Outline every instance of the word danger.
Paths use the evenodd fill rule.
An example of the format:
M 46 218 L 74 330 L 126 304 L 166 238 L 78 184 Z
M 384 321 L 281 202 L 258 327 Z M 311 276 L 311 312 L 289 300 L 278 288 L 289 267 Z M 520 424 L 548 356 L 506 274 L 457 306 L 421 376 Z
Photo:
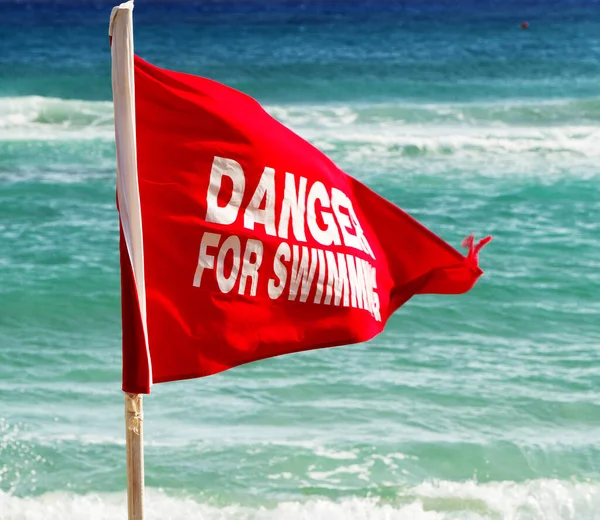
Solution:
M 246 177 L 240 164 L 230 159 L 215 157 L 212 165 L 208 190 L 206 221 L 227 226 L 234 225 L 243 211 L 243 228 L 253 231 L 256 225 L 263 226 L 265 234 L 283 239 L 291 239 L 290 228 L 296 243 L 310 242 L 325 248 L 284 242 L 278 244 L 270 266 L 264 266 L 265 248 L 261 240 L 209 232 L 203 233 L 193 285 L 200 288 L 204 270 L 213 270 L 220 292 L 229 293 L 237 286 L 237 294 L 256 296 L 259 284 L 259 273 L 267 273 L 267 295 L 274 300 L 284 297 L 291 301 L 352 307 L 367 310 L 377 321 L 381 321 L 375 267 L 369 262 L 352 254 L 332 251 L 327 246 L 343 246 L 365 253 L 374 259 L 374 254 L 359 222 L 350 200 L 342 191 L 336 188 L 327 189 L 323 183 L 317 181 L 309 185 L 308 178 L 286 173 L 281 204 L 276 204 L 275 169 L 265 168 L 247 206 L 243 209 L 242 202 L 246 188 Z M 229 190 L 222 190 L 224 182 L 229 184 Z M 223 198 L 223 191 L 231 192 Z

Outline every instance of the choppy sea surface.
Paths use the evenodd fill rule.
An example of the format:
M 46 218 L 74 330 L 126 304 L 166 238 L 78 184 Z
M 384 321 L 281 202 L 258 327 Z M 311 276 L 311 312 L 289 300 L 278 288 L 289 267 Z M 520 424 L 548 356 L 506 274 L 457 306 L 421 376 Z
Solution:
M 483 278 L 467 295 L 416 297 L 392 317 L 384 333 L 367 344 L 297 354 L 250 364 L 207 379 L 157 385 L 145 400 L 147 515 L 148 519 L 262 520 L 469 519 L 512 520 L 600 519 L 600 3 L 591 1 L 320 2 L 316 1 L 158 3 L 140 0 L 134 12 L 136 52 L 157 65 L 210 77 L 253 95 L 276 117 L 323 150 L 340 165 L 456 246 L 470 231 L 496 238 L 482 253 Z M 114 145 L 107 29 L 110 3 L 6 3 L 0 1 L 0 520 L 126 519 L 123 399 L 120 389 L 120 313 Z

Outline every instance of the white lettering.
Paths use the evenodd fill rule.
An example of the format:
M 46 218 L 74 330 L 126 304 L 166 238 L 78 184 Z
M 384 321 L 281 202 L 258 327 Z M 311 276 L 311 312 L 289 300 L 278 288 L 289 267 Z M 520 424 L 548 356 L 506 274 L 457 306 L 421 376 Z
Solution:
M 349 215 L 340 210 L 344 208 L 348 210 L 352 205 L 350 199 L 341 191 L 333 187 L 331 201 L 332 208 L 340 228 L 345 245 L 362 251 L 361 243 L 359 237 L 348 231 L 352 229 Z
M 205 232 L 201 241 L 199 254 L 196 271 L 195 272 L 193 282 L 193 286 L 198 287 L 200 286 L 202 276 L 204 269 L 212 269 L 214 265 L 214 256 L 207 253 L 207 247 L 217 247 L 221 238 L 220 234 Z
M 244 216 L 244 225 L 247 229 L 254 230 L 254 224 L 260 224 L 264 225 L 266 233 L 271 236 L 276 236 L 275 217 L 275 182 L 274 178 L 275 170 L 266 166 L 263 172 L 252 198 L 245 211 Z M 264 209 L 259 208 L 265 199 L 265 205 Z
M 345 259 L 342 253 L 337 253 L 337 266 L 333 251 L 325 251 L 327 262 L 328 273 L 325 299 L 324 303 L 330 305 L 334 295 L 333 304 L 339 306 L 343 295 L 343 305 L 349 307 L 349 284 Z
M 301 290 L 300 301 L 304 302 L 307 300 L 317 265 L 315 249 L 312 249 L 312 261 L 311 263 L 309 249 L 305 246 L 302 247 L 302 254 L 299 260 L 299 246 L 293 244 L 292 267 L 289 294 L 289 299 L 293 301 L 297 297 L 299 285 Z
M 355 228 L 357 237 L 359 237 L 360 242 L 362 245 L 361 249 L 375 259 L 375 256 L 369 243 L 364 234 L 364 232 L 359 222 L 355 212 L 351 203 L 347 207 L 352 222 Z
M 240 241 L 238 237 L 234 235 L 232 235 L 225 240 L 221 247 L 217 257 L 216 274 L 219 289 L 224 293 L 229 293 L 233 288 L 238 276 L 240 265 Z M 225 259 L 230 250 L 233 256 L 231 272 L 227 278 L 225 275 Z
M 289 243 L 283 242 L 279 245 L 275 254 L 273 270 L 279 281 L 278 284 L 272 277 L 268 282 L 268 294 L 271 299 L 276 299 L 280 297 L 284 290 L 287 279 L 287 270 L 283 262 L 288 262 L 291 254 Z
M 314 303 L 319 304 L 323 296 L 324 289 L 324 285 L 326 270 L 325 252 L 321 249 L 317 249 L 318 260 L 319 268 L 319 273 L 318 278 L 314 300 Z
M 240 283 L 238 293 L 242 296 L 245 292 L 246 282 L 248 278 L 251 278 L 250 296 L 256 296 L 258 280 L 258 270 L 260 267 L 262 262 L 264 246 L 260 240 L 248 239 L 245 249 L 242 264 L 242 268 L 240 278 Z M 255 259 L 252 261 L 252 256 Z
M 245 179 L 243 171 L 239 163 L 231 159 L 227 159 L 215 156 L 211 170 L 209 185 L 207 195 L 207 208 L 206 221 L 226 225 L 230 225 L 236 220 L 245 189 Z M 232 193 L 228 202 L 223 206 L 219 206 L 218 199 L 224 177 L 228 177 L 232 181 L 233 185 Z
M 377 288 L 377 280 L 376 271 L 375 267 L 370 266 L 370 270 L 371 286 L 373 287 L 372 298 L 373 298 L 372 302 L 373 316 L 377 321 L 381 321 L 380 310 L 380 302 L 378 294 L 376 290 Z
M 278 234 L 280 238 L 288 239 L 288 232 L 290 216 L 292 217 L 292 226 L 294 235 L 297 240 L 302 242 L 306 241 L 305 231 L 304 227 L 307 179 L 304 177 L 300 177 L 298 191 L 296 190 L 295 177 L 293 173 L 286 173 L 284 195 L 280 216 Z
M 330 202 L 329 196 L 325 187 L 322 182 L 315 182 L 310 189 L 307 201 L 307 222 L 310 232 L 317 242 L 325 246 L 329 246 L 332 244 L 341 245 L 340 236 L 332 214 L 328 212 L 321 210 L 321 215 L 326 229 L 321 229 L 317 221 L 316 209 L 315 205 L 317 200 L 321 203 L 322 208 L 330 208 Z
M 347 254 L 346 257 L 349 280 L 351 291 L 351 307 L 362 309 L 367 307 L 364 304 L 365 292 L 361 261 L 360 259 L 356 259 L 353 255 Z

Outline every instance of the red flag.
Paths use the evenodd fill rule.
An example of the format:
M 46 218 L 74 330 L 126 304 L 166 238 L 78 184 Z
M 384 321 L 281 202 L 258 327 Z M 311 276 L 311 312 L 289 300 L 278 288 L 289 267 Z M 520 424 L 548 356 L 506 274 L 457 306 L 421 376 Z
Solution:
M 135 57 L 135 91 L 137 163 L 143 239 L 148 346 L 153 382 L 162 382 L 210 375 L 247 362 L 293 352 L 365 341 L 382 331 L 388 316 L 415 294 L 468 292 L 482 272 L 477 265 L 477 250 L 471 242 L 469 255 L 465 257 L 398 208 L 340 170 L 328 157 L 267 114 L 253 98 L 211 80 L 157 68 Z M 138 302 L 126 249 L 122 247 L 124 317 L 124 391 L 143 393 L 149 391 L 149 373 L 142 352 Z
M 123 390 L 147 394 L 151 384 L 210 375 L 248 362 L 292 352 L 362 342 L 381 332 L 390 315 L 415 294 L 468 292 L 481 274 L 476 253 L 489 238 L 475 246 L 471 237 L 465 257 L 397 207 L 339 169 L 329 158 L 266 113 L 254 99 L 211 80 L 158 68 L 135 57 L 135 115 L 138 199 L 119 198 L 120 214 L 136 215 L 135 205 L 139 200 L 141 253 L 134 253 L 135 224 L 123 225 L 121 254 L 123 313 Z

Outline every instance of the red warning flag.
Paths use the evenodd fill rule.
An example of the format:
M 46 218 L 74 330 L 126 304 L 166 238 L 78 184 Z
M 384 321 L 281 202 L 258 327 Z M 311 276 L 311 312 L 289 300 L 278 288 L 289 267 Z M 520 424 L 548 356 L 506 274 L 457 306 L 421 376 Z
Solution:
M 119 91 L 120 74 L 115 72 L 115 52 L 113 47 L 113 74 L 119 167 L 119 205 L 123 232 L 121 252 L 123 309 L 123 387 L 126 392 L 147 393 L 153 383 L 205 376 L 256 360 L 294 352 L 366 341 L 382 331 L 389 316 L 416 293 L 466 293 L 482 273 L 477 262 L 477 251 L 489 238 L 475 245 L 471 238 L 466 258 L 410 216 L 338 168 L 329 158 L 269 115 L 252 97 L 208 79 L 160 69 L 137 57 L 127 65 L 134 68 L 134 89 Z M 134 124 L 133 180 L 125 175 L 132 145 L 123 140 L 126 117 Z M 116 101 L 125 94 L 135 101 L 134 117 Z

